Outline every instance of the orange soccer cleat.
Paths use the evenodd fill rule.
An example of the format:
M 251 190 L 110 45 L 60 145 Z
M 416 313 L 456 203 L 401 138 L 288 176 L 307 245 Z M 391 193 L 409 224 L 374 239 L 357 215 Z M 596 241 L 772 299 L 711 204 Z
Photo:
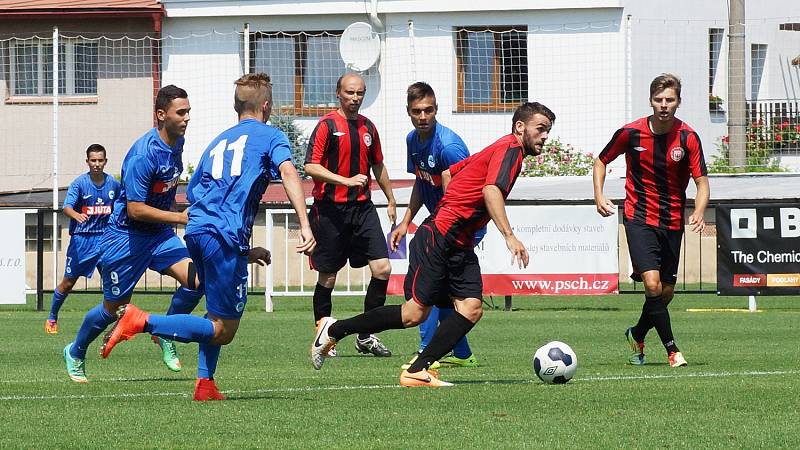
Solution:
M 133 338 L 137 334 L 142 332 L 149 316 L 150 315 L 131 304 L 121 306 L 117 313 L 118 319 L 109 332 L 105 334 L 100 350 L 102 358 L 107 358 L 111 351 L 117 343 Z
M 446 387 L 453 386 L 453 383 L 444 382 L 437 378 L 439 372 L 430 370 L 422 370 L 418 372 L 410 373 L 406 370 L 402 370 L 400 377 L 400 385 L 406 387 Z
M 44 329 L 46 334 L 49 334 L 53 335 L 58 334 L 59 330 L 58 324 L 57 321 L 48 319 L 45 323 Z

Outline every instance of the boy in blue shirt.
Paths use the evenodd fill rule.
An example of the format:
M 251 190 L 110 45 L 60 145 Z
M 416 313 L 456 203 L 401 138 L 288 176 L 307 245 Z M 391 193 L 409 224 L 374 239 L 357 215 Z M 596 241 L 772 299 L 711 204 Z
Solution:
M 158 125 L 135 142 L 124 159 L 121 171 L 122 181 L 108 226 L 99 242 L 102 252 L 99 263 L 103 282 L 104 301 L 87 313 L 74 341 L 65 346 L 63 354 L 68 374 L 73 381 L 86 383 L 85 356 L 88 346 L 116 319 L 115 314 L 121 306 L 128 303 L 135 285 L 148 268 L 172 276 L 183 286 L 175 292 L 168 314 L 192 312 L 203 293 L 193 290 L 197 285 L 194 267 L 185 246 L 173 230 L 174 225 L 187 223 L 188 213 L 172 211 L 179 177 L 183 168 L 181 160 L 186 127 L 189 121 L 190 104 L 185 90 L 172 85 L 159 89 L 155 103 L 155 113 Z M 164 361 L 171 370 L 180 371 L 180 364 L 173 341 L 167 339 L 156 340 L 162 350 Z
M 239 123 L 219 135 L 206 149 L 188 186 L 188 198 L 191 205 L 185 239 L 206 296 L 207 315 L 203 318 L 185 314 L 161 316 L 147 313 L 129 303 L 120 310 L 119 319 L 112 330 L 105 336 L 101 354 L 105 359 L 117 343 L 129 339 L 143 331 L 159 337 L 171 337 L 181 342 L 199 342 L 198 375 L 195 386 L 194 400 L 222 400 L 226 398 L 217 390 L 214 377 L 221 346 L 230 343 L 236 334 L 247 300 L 247 263 L 270 264 L 270 252 L 260 247 L 250 248 L 251 229 L 262 197 L 270 181 L 280 175 L 284 188 L 300 222 L 300 243 L 295 247 L 298 253 L 312 253 L 315 244 L 306 211 L 304 195 L 300 180 L 292 161 L 289 143 L 285 133 L 265 123 L 271 112 L 272 88 L 268 74 L 244 74 L 236 83 L 234 107 L 239 116 Z
M 103 171 L 107 161 L 105 148 L 99 144 L 92 144 L 86 149 L 88 172 L 77 177 L 69 186 L 63 208 L 63 213 L 70 218 L 69 233 L 71 237 L 67 252 L 64 276 L 54 291 L 49 316 L 45 324 L 45 333 L 50 334 L 57 334 L 59 330 L 57 321 L 59 311 L 80 276 L 91 278 L 100 258 L 100 238 L 105 229 L 112 211 L 113 202 L 120 186 L 119 182 Z
M 431 215 L 444 194 L 441 173 L 455 163 L 469 156 L 469 151 L 461 138 L 454 132 L 436 121 L 437 106 L 435 94 L 431 86 L 423 82 L 416 82 L 407 88 L 407 112 L 415 129 L 407 135 L 407 171 L 416 175 L 416 179 L 405 215 L 402 220 L 390 235 L 391 250 L 396 251 L 401 240 L 407 233 L 408 227 L 423 204 Z M 448 298 L 443 298 L 440 303 L 441 307 L 433 306 L 428 317 L 419 327 L 421 340 L 418 353 L 421 353 L 432 339 L 439 323 L 451 315 L 453 311 L 453 302 Z M 439 363 L 443 365 L 474 367 L 478 364 L 477 359 L 472 352 L 465 335 L 454 347 L 452 356 L 444 357 Z M 476 236 L 476 246 L 486 232 L 484 227 Z M 409 363 L 402 366 L 405 370 L 417 358 L 416 354 Z M 439 365 L 433 365 L 434 370 Z

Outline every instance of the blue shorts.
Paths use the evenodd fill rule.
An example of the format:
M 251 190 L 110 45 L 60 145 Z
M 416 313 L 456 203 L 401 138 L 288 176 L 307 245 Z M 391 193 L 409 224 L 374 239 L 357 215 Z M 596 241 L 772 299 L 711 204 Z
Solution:
M 64 275 L 65 278 L 76 279 L 82 276 L 87 278 L 91 278 L 100 258 L 100 241 L 103 235 L 100 233 L 96 234 L 75 234 L 71 236 L 70 242 L 67 250 Z
M 243 314 L 247 300 L 248 258 L 237 249 L 232 248 L 220 237 L 214 234 L 206 233 L 199 233 L 184 236 L 187 247 L 197 270 L 198 277 L 206 297 L 206 308 L 208 313 L 223 319 L 240 319 Z
M 154 235 L 140 235 L 113 228 L 108 228 L 100 241 L 102 253 L 99 263 L 102 267 L 102 274 L 104 298 L 109 301 L 117 301 L 129 298 L 135 286 L 141 277 L 148 268 L 161 273 L 178 262 L 189 257 L 186 247 L 176 235 L 172 229 L 166 229 Z

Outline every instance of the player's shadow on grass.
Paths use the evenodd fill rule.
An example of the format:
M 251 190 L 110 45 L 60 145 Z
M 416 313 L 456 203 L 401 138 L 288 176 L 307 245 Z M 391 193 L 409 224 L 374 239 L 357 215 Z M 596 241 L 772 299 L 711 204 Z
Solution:
M 144 382 L 178 382 L 185 383 L 188 381 L 194 381 L 197 379 L 193 377 L 151 377 L 131 378 L 127 377 L 125 378 L 117 379 L 113 381 L 120 382 L 133 382 L 137 383 Z
M 617 312 L 622 310 L 617 307 L 546 307 L 542 308 L 534 308 L 529 311 L 571 311 L 594 312 Z
M 309 398 L 305 398 L 284 396 L 268 395 L 267 393 L 261 394 L 247 394 L 243 395 L 229 394 L 224 394 L 224 390 L 223 393 L 226 397 L 225 402 L 240 401 L 274 400 L 279 400 L 296 401 L 300 400 L 309 401 L 314 401 L 314 399 Z

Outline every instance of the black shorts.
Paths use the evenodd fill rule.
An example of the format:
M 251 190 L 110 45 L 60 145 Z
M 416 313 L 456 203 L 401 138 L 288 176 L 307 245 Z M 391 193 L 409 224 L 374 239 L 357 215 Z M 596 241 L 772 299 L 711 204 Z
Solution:
M 407 300 L 413 300 L 422 306 L 445 306 L 453 304 L 449 297 L 475 298 L 482 299 L 482 280 L 478 258 L 473 249 L 465 249 L 448 244 L 432 222 L 426 221 L 418 229 L 409 246 L 409 267 L 404 283 L 404 292 Z
M 387 245 L 374 204 L 370 201 L 345 203 L 336 203 L 324 201 L 315 201 L 309 212 L 310 225 L 317 243 L 314 252 L 309 259 L 312 269 L 325 273 L 336 273 L 349 261 L 352 268 L 365 267 L 369 261 L 388 257 Z
M 676 283 L 679 264 L 682 239 L 684 231 L 664 229 L 644 224 L 640 222 L 625 220 L 624 224 L 630 256 L 634 272 L 630 277 L 635 281 L 642 282 L 641 274 L 647 271 L 656 270 L 660 272 L 661 282 L 673 285 Z

